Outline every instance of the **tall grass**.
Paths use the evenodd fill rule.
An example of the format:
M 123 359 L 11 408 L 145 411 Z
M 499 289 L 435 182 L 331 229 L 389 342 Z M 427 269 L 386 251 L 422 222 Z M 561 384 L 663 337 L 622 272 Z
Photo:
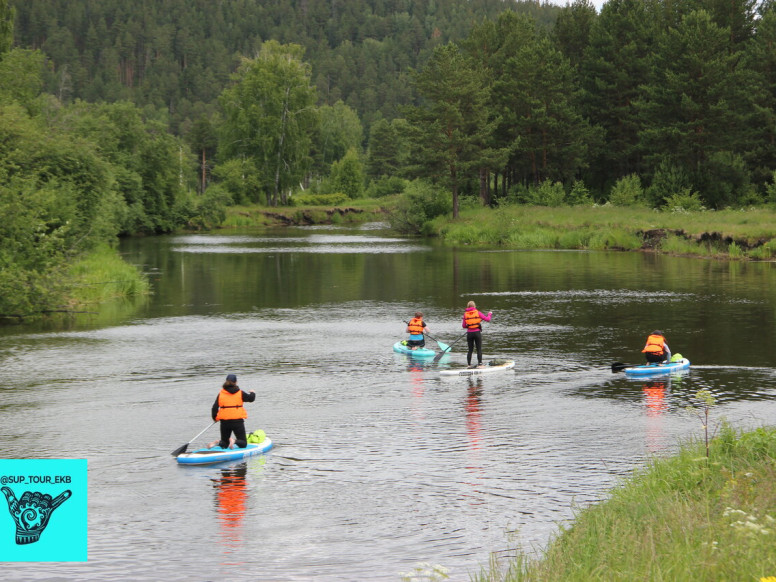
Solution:
M 776 574 L 776 451 L 776 430 L 763 428 L 740 434 L 729 427 L 723 427 L 719 436 L 712 441 L 708 460 L 703 442 L 688 443 L 672 458 L 655 460 L 613 491 L 606 501 L 579 511 L 572 526 L 559 532 L 538 559 L 521 552 L 505 568 L 492 566 L 476 578 L 481 581 L 587 581 L 640 580 L 675 581 L 759 580 Z
M 132 298 L 148 294 L 150 286 L 146 277 L 134 266 L 123 261 L 116 250 L 106 246 L 102 246 L 75 262 L 69 269 L 69 274 L 75 281 L 71 295 L 73 304 L 94 304 L 117 298 Z
M 665 235 L 656 246 L 648 245 L 657 252 L 703 256 L 726 256 L 732 258 L 768 259 L 776 255 L 776 212 L 770 208 L 712 211 L 663 212 L 639 206 L 618 207 L 614 206 L 568 206 L 558 207 L 515 205 L 506 205 L 495 209 L 464 207 L 458 219 L 452 220 L 449 216 L 436 218 L 429 225 L 430 232 L 452 244 L 505 246 L 514 248 L 603 249 L 633 250 L 641 248 L 647 241 L 643 233 L 663 231 Z

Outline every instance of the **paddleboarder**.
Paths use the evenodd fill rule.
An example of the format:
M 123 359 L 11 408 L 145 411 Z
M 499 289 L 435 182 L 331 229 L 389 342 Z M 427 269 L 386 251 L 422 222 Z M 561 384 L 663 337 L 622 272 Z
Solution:
M 655 363 L 670 362 L 671 358 L 671 352 L 662 331 L 658 330 L 655 330 L 648 336 L 645 347 L 641 350 L 645 355 L 647 363 Z
M 412 319 L 408 323 L 406 330 L 410 335 L 406 345 L 412 350 L 425 347 L 425 338 L 424 334 L 428 334 L 429 331 L 423 319 L 423 312 L 417 311 Z
M 237 377 L 233 374 L 228 374 L 221 390 L 212 407 L 211 414 L 214 421 L 220 421 L 220 440 L 208 444 L 208 448 L 212 448 L 217 445 L 224 449 L 230 448 L 246 448 L 247 440 L 244 421 L 247 417 L 247 412 L 243 406 L 243 402 L 253 402 L 257 396 L 253 390 L 246 392 L 241 390 L 237 383 Z
M 478 362 L 476 367 L 483 367 L 482 362 L 482 340 L 481 333 L 482 329 L 481 324 L 482 321 L 491 322 L 492 312 L 485 315 L 478 310 L 474 301 L 469 301 L 462 320 L 462 327 L 467 330 L 467 342 L 468 346 L 467 361 L 467 366 L 472 367 L 471 362 L 472 356 L 475 346 L 477 350 L 477 358 Z

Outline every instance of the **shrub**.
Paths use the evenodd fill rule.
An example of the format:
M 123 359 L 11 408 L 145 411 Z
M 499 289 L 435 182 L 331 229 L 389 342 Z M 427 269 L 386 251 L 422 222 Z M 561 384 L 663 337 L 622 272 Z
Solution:
M 423 180 L 414 180 L 407 185 L 396 206 L 389 216 L 391 227 L 400 232 L 417 234 L 425 232 L 427 223 L 434 218 L 452 212 L 452 198 L 450 192 L 441 189 Z
M 686 188 L 682 192 L 673 194 L 664 198 L 665 202 L 665 210 L 672 212 L 688 212 L 701 211 L 705 209 L 698 193 Z
M 645 197 L 639 176 L 635 174 L 631 174 L 622 178 L 615 183 L 609 197 L 609 203 L 615 206 L 645 206 Z
M 530 203 L 536 205 L 540 206 L 557 207 L 563 205 L 566 197 L 562 183 L 549 180 L 545 180 L 538 187 L 530 188 L 529 193 Z
M 384 177 L 371 182 L 365 193 L 366 197 L 371 198 L 380 198 L 397 194 L 401 194 L 405 189 L 408 182 L 404 179 L 394 176 L 389 177 Z
M 582 180 L 575 180 L 570 191 L 567 196 L 566 199 L 567 204 L 572 205 L 591 205 L 593 202 L 592 196 Z

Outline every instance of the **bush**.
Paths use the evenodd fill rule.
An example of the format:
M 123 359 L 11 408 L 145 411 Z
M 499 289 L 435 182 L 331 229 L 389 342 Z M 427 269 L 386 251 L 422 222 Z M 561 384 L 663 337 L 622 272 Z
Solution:
M 698 193 L 686 188 L 682 192 L 673 194 L 664 198 L 665 202 L 665 210 L 672 212 L 688 212 L 701 211 L 705 209 Z
M 631 174 L 618 180 L 613 187 L 609 197 L 609 203 L 615 206 L 645 206 L 645 197 L 639 176 L 635 174 Z
M 591 205 L 593 202 L 592 196 L 582 180 L 575 180 L 569 193 L 566 198 L 567 205 Z
M 550 180 L 545 180 L 537 187 L 530 188 L 529 193 L 529 203 L 539 206 L 558 207 L 563 205 L 566 197 L 562 182 L 553 182 Z
M 417 234 L 425 232 L 427 223 L 434 218 L 452 212 L 452 197 L 450 193 L 422 180 L 414 180 L 408 184 L 396 207 L 389 216 L 389 220 L 392 227 L 399 232 Z
M 371 182 L 365 193 L 366 197 L 371 198 L 380 198 L 403 193 L 408 183 L 407 180 L 394 176 L 390 177 L 384 177 Z

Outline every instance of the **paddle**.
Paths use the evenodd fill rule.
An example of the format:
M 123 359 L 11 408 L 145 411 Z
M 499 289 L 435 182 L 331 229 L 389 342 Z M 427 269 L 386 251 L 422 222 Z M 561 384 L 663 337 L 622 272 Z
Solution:
M 171 452 L 172 456 L 176 457 L 185 452 L 190 443 L 194 441 L 206 431 L 214 425 L 218 421 L 215 421 L 205 429 L 202 431 L 188 442 L 176 449 Z
M 450 346 L 442 342 L 441 342 L 430 334 L 428 333 L 423 334 L 428 337 L 434 341 L 438 344 L 439 349 L 444 350 L 448 350 Z M 403 322 L 409 326 L 409 322 L 405 321 Z
M 464 337 L 466 336 L 468 332 L 464 332 L 464 334 L 458 338 L 449 346 L 448 346 L 441 352 L 434 357 L 433 362 L 434 363 L 438 362 L 454 345 Z
M 611 364 L 611 369 L 613 373 L 614 373 L 622 371 L 626 368 L 632 367 L 632 365 L 619 362 L 615 362 Z

